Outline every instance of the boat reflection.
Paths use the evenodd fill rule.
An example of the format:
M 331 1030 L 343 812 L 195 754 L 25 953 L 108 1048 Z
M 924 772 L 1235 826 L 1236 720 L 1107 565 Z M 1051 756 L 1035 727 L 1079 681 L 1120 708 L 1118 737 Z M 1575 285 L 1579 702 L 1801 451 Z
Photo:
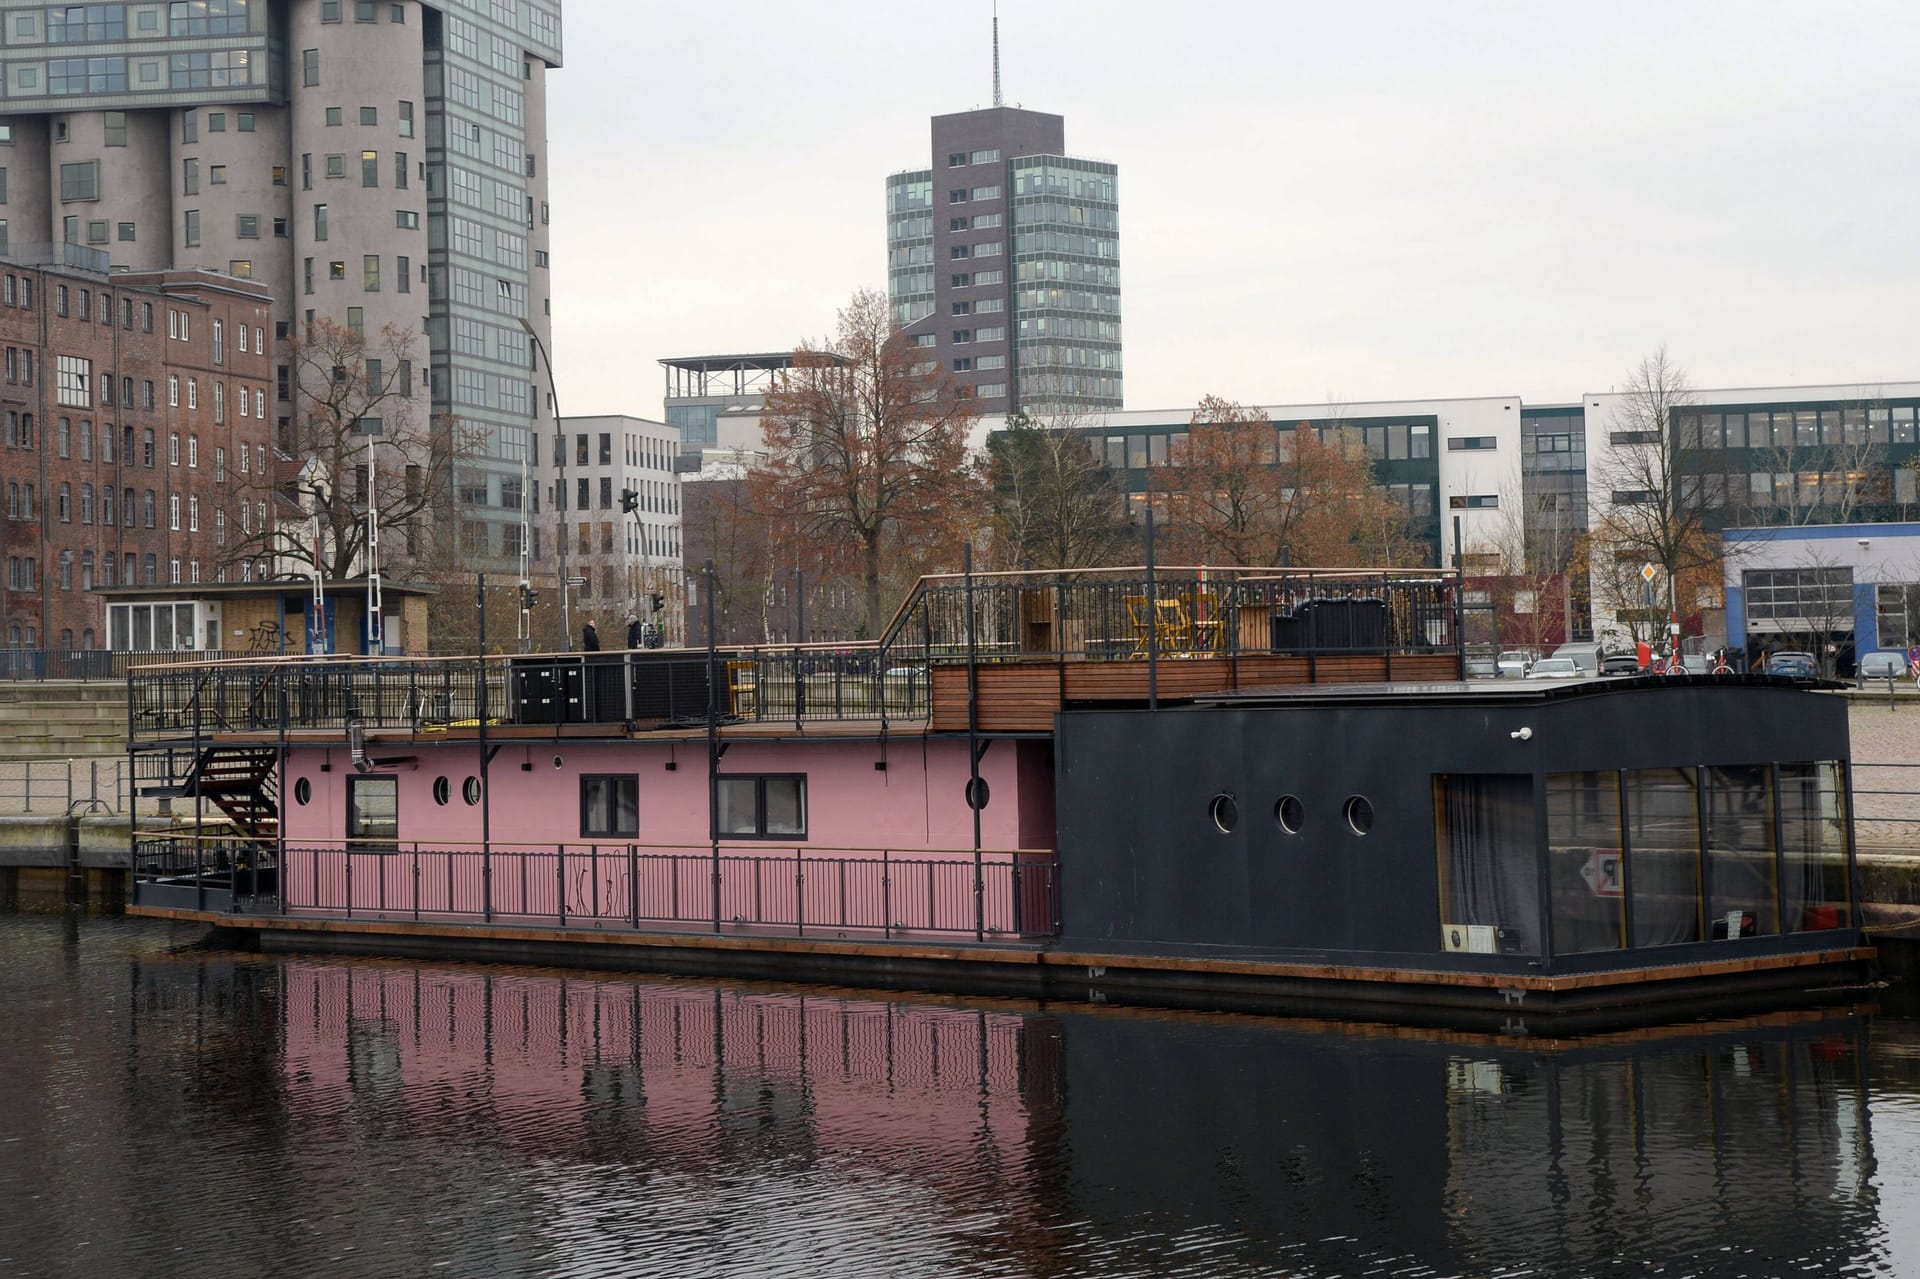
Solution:
M 1285 1260 L 1292 1274 L 1417 1263 L 1450 1274 L 1502 1266 L 1579 1274 L 1622 1258 L 1716 1268 L 1729 1247 L 1751 1267 L 1843 1275 L 1884 1266 L 1867 1087 L 1869 1009 L 1806 1011 L 1562 1041 L 1317 1021 L 940 999 L 527 970 L 416 966 L 386 961 L 198 957 L 143 961 L 136 970 L 134 1053 L 147 1088 L 176 1088 L 175 1104 L 213 1106 L 243 1087 L 281 1113 L 264 1126 L 292 1168 L 286 1193 L 325 1195 L 324 1211 L 359 1232 L 404 1241 L 425 1200 L 459 1202 L 461 1223 L 389 1261 L 497 1270 L 587 1259 L 782 1273 L 918 1273 L 1226 1273 Z M 182 1066 L 203 1058 L 210 1035 L 259 1063 L 208 1087 Z M 408 1193 L 340 1169 L 404 1163 Z M 178 1030 L 181 1003 L 195 1007 L 193 1034 Z

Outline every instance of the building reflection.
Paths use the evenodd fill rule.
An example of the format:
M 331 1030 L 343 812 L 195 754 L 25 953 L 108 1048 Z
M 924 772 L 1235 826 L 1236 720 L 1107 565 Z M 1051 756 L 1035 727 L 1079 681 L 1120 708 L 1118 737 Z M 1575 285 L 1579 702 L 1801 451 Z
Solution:
M 1211 1248 L 1225 1270 L 1286 1254 L 1308 1271 L 1365 1257 L 1477 1274 L 1494 1261 L 1574 1274 L 1616 1257 L 1679 1258 L 1716 1251 L 1728 1240 L 1818 1274 L 1872 1266 L 1880 1237 L 1867 1090 L 1868 1017 L 1848 1011 L 1804 1012 L 1564 1042 L 1293 1020 L 928 999 L 646 978 L 302 958 L 260 962 L 203 956 L 145 963 L 135 975 L 135 1071 L 208 1123 L 233 1118 L 242 1092 L 279 1115 L 251 1127 L 271 1139 L 292 1186 L 324 1187 L 359 1231 L 404 1241 L 423 1195 L 449 1210 L 429 1241 L 401 1245 L 395 1262 L 506 1271 L 589 1245 L 619 1251 L 675 1213 L 703 1222 L 722 1258 L 741 1186 L 854 1185 L 834 1210 L 952 1269 L 990 1260 L 1035 1275 L 1166 1269 L 1173 1249 Z M 215 1083 L 167 1073 L 168 1058 L 204 1060 L 209 1035 L 240 1060 Z M 405 1156 L 417 1193 L 396 1197 L 342 1170 L 388 1164 Z

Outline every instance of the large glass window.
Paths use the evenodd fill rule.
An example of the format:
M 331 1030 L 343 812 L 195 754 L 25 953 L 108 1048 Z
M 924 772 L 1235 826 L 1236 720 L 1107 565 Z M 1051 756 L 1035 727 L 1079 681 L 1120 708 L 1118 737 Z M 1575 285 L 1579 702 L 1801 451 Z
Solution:
M 581 810 L 580 833 L 582 838 L 632 838 L 638 836 L 638 778 L 636 774 L 586 774 L 581 777 Z
M 1555 952 L 1560 954 L 1620 949 L 1627 945 L 1625 871 L 1621 839 L 1621 809 L 1617 771 L 1550 774 L 1547 779 L 1548 852 Z
M 719 816 L 718 836 L 730 838 L 806 838 L 806 778 L 801 775 L 763 775 L 759 776 L 722 776 L 716 780 Z
M 379 848 L 391 848 L 398 842 L 397 777 L 354 776 L 347 779 L 346 833 L 350 846 L 372 851 Z
M 1769 765 L 1715 765 L 1705 770 L 1707 916 L 1710 936 L 1717 939 L 1774 934 L 1780 931 L 1775 891 L 1775 861 L 1772 832 L 1772 789 Z
M 1632 890 L 1630 903 L 1633 937 L 1638 947 L 1700 941 L 1699 829 L 1695 770 L 1688 768 L 1628 770 L 1625 780 Z
M 1531 777 L 1517 774 L 1445 775 L 1435 778 L 1436 827 L 1442 904 L 1442 944 L 1445 948 L 1489 953 L 1539 954 L 1541 949 L 1538 872 Z
M 1781 856 L 1780 895 L 1786 931 L 1810 931 L 1846 927 L 1851 923 L 1850 894 L 1847 872 L 1847 792 L 1841 762 L 1826 761 L 1778 765 L 1779 839 Z

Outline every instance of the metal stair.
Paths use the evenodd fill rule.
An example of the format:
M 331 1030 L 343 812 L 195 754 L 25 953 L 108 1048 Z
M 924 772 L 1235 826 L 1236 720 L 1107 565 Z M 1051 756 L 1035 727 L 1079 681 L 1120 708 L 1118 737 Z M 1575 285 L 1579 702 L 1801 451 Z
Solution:
M 182 789 L 182 797 L 199 797 L 213 803 L 245 837 L 258 841 L 273 842 L 278 835 L 277 752 L 270 747 L 210 746 L 201 751 Z

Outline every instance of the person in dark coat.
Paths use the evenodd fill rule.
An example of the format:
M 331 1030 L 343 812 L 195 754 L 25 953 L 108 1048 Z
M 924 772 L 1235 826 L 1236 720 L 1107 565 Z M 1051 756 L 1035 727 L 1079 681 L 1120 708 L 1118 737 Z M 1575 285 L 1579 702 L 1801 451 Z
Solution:
M 630 649 L 638 649 L 643 647 L 645 638 L 643 625 L 638 616 L 630 612 L 627 616 L 626 646 Z
M 600 651 L 601 646 L 595 626 L 592 621 L 588 621 L 583 625 L 581 649 L 585 652 L 591 652 Z

